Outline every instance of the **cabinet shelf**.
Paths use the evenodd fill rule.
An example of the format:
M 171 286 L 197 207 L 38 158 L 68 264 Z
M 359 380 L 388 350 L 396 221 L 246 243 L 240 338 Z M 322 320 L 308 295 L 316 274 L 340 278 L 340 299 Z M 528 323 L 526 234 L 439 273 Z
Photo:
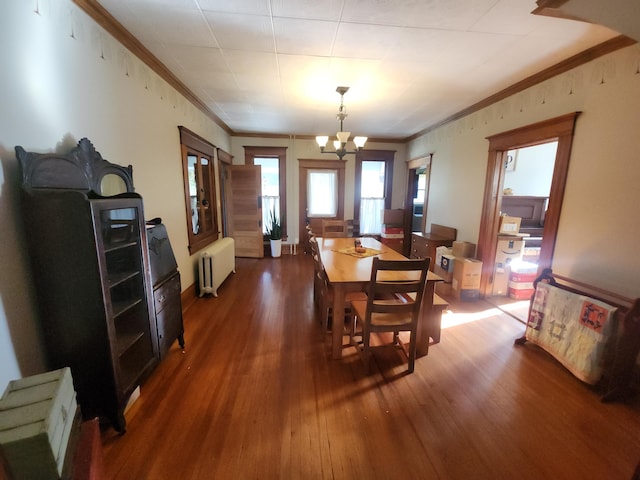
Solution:
M 122 315 L 142 302 L 142 298 L 133 298 L 133 299 L 118 301 L 112 303 L 113 316 L 117 317 Z
M 122 272 L 110 273 L 108 276 L 108 281 L 111 288 L 113 288 L 123 283 L 127 280 L 135 277 L 141 273 L 138 271 L 130 271 L 126 272 Z
M 142 331 L 130 333 L 118 335 L 117 342 L 117 352 L 118 358 L 122 356 L 137 342 L 146 334 Z
M 138 246 L 136 241 L 129 241 L 125 243 L 115 243 L 105 242 L 104 248 L 104 252 L 107 253 L 128 248 L 134 247 Z

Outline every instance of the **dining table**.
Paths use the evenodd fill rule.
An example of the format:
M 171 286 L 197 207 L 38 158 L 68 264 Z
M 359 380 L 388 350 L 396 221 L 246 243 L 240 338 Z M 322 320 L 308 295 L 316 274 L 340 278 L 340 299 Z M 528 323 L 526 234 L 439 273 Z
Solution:
M 327 276 L 329 287 L 333 289 L 333 316 L 334 322 L 332 330 L 332 357 L 339 360 L 342 356 L 344 331 L 334 319 L 345 318 L 345 297 L 348 292 L 361 291 L 366 292 L 371 276 L 373 258 L 376 257 L 387 260 L 408 260 L 405 256 L 371 237 L 354 238 L 350 237 L 330 238 L 317 237 L 320 259 Z M 429 270 L 427 277 L 418 324 L 416 356 L 423 356 L 428 353 L 429 345 L 429 338 L 433 327 L 432 314 L 435 283 L 445 281 L 438 275 Z M 410 278 L 411 273 L 403 272 L 396 272 L 387 280 L 398 280 Z M 366 252 L 359 252 L 354 248 L 357 240 Z

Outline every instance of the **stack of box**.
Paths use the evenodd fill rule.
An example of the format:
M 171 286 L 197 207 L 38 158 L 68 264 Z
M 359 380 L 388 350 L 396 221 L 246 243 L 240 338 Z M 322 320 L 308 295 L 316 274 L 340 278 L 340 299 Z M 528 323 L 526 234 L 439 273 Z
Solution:
M 455 264 L 454 260 L 457 258 L 473 258 L 475 254 L 476 245 L 470 242 L 458 241 L 454 241 L 451 248 L 445 247 L 440 247 L 436 248 L 436 257 L 433 270 L 435 273 L 444 279 L 445 283 L 451 283 L 453 280 Z
M 530 299 L 534 292 L 533 283 L 537 275 L 538 264 L 522 261 L 518 261 L 511 264 L 510 275 L 508 285 L 508 289 L 509 297 L 516 299 Z
M 452 291 L 457 298 L 466 301 L 473 301 L 479 299 L 479 293 L 480 281 L 482 270 L 482 261 L 474 259 L 475 255 L 476 247 L 474 243 L 462 241 L 454 241 L 452 245 L 452 252 L 453 258 L 448 259 L 448 267 L 451 268 L 451 263 L 453 263 Z
M 400 209 L 385 209 L 382 213 L 382 222 L 381 243 L 387 245 L 393 249 L 401 253 L 403 252 L 404 242 L 404 228 L 403 224 L 404 214 L 404 210 Z
M 65 368 L 42 374 L 11 381 L 0 400 L 0 445 L 12 478 L 16 480 L 25 479 L 57 479 L 61 477 L 70 436 L 77 410 L 76 398 L 70 368 Z

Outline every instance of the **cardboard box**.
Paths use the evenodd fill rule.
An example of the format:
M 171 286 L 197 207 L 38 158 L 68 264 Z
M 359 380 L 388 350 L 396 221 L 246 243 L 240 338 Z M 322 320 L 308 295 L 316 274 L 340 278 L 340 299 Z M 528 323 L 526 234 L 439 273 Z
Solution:
M 454 241 L 452 244 L 452 253 L 455 257 L 468 258 L 475 258 L 476 245 L 474 243 L 461 241 Z
M 443 270 L 447 272 L 453 272 L 454 268 L 455 260 L 456 257 L 453 255 L 442 255 L 440 265 Z
M 70 368 L 66 368 L 11 381 L 0 400 L 0 444 L 13 479 L 59 478 L 62 473 L 68 443 L 77 409 L 76 398 Z
M 509 297 L 513 299 L 525 300 L 529 300 L 533 294 L 534 293 L 534 289 L 527 290 L 525 289 L 511 289 L 510 287 L 509 292 Z
M 464 301 L 475 301 L 479 299 L 479 289 L 465 289 L 457 291 L 456 292 L 456 296 L 459 300 Z
M 534 292 L 534 290 L 532 282 L 521 282 L 509 281 L 508 286 L 509 297 L 515 299 L 530 299 Z
M 436 254 L 434 263 L 434 267 L 436 266 L 440 266 L 441 264 L 442 256 L 445 255 L 452 255 L 452 250 L 450 247 L 444 246 L 440 246 L 435 248 Z
M 404 209 L 384 209 L 382 212 L 382 224 L 389 226 L 402 226 L 404 223 Z
M 456 257 L 455 259 L 452 284 L 452 289 L 455 291 L 479 289 L 482 269 L 482 261 L 473 259 Z
M 516 260 L 520 261 L 522 259 L 524 248 L 524 241 L 522 237 L 504 235 L 500 235 L 498 238 L 495 262 L 497 266 L 504 268 L 512 262 Z
M 537 273 L 522 273 L 515 271 L 512 270 L 509 277 L 509 280 L 513 282 L 523 282 L 532 283 L 536 279 L 537 275 Z
M 509 265 L 496 264 L 494 270 L 493 282 L 492 289 L 492 295 L 499 296 L 501 295 L 504 296 L 508 295 L 508 285 L 510 274 L 510 270 Z
M 505 215 L 500 217 L 499 230 L 499 234 L 510 234 L 514 235 L 519 233 L 520 229 L 521 219 L 520 217 L 513 217 Z
M 444 280 L 444 283 L 451 283 L 453 279 L 453 272 L 449 272 L 445 270 L 439 265 L 435 264 L 437 265 L 434 265 L 433 272 Z

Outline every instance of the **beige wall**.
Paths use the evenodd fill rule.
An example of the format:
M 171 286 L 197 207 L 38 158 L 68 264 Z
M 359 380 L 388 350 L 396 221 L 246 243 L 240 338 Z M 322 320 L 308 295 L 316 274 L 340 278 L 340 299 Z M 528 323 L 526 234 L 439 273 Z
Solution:
M 577 121 L 568 177 L 553 264 L 554 272 L 633 297 L 640 296 L 640 256 L 637 251 L 637 239 L 640 235 L 640 224 L 637 220 L 637 206 L 640 202 L 640 143 L 637 138 L 640 121 L 640 75 L 636 72 L 640 61 L 640 48 L 633 46 L 591 62 L 422 136 L 409 144 L 408 151 L 411 158 L 434 152 L 430 198 L 426 221 L 449 225 L 458 228 L 460 239 L 477 243 L 488 152 L 488 136 L 575 111 L 582 112 Z

